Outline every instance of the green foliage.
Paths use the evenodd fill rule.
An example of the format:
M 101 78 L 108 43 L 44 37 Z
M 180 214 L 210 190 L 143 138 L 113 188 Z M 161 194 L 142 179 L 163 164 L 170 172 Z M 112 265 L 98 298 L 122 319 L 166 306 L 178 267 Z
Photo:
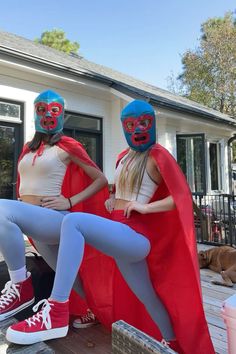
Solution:
M 179 85 L 182 89 L 179 93 L 195 101 L 222 112 L 230 115 L 236 117 L 236 22 L 232 13 L 226 13 L 223 18 L 216 18 L 208 19 L 201 27 L 202 34 L 199 47 L 195 51 L 189 50 L 183 54 L 182 58 L 183 70 L 182 74 L 178 76 Z
M 58 29 L 54 29 L 50 31 L 46 31 L 42 33 L 40 38 L 39 39 L 35 39 L 35 42 L 38 43 L 45 45 L 66 53 L 77 53 L 79 49 L 80 45 L 76 42 L 72 42 L 65 37 L 65 32 L 62 30 Z

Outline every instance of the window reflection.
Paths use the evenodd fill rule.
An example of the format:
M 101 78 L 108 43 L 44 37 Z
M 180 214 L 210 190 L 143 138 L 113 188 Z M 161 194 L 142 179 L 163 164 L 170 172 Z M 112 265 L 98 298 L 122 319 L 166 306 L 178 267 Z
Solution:
M 20 119 L 20 105 L 15 104 L 7 103 L 0 101 L 0 116 L 12 118 L 15 118 Z
M 1 126 L 0 124 L 0 152 L 1 156 L 0 161 L 0 198 L 6 198 L 11 199 L 13 196 L 13 189 L 14 163 L 14 158 L 15 140 L 14 135 L 15 137 L 15 130 L 13 127 Z

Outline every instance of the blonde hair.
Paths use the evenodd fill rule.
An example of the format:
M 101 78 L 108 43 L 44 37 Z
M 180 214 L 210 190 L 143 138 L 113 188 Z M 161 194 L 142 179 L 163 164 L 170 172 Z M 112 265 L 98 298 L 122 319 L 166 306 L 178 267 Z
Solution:
M 122 167 L 118 182 L 118 186 L 120 191 L 121 191 L 121 195 L 124 195 L 125 190 L 128 186 L 130 193 L 136 193 L 136 196 L 138 196 L 146 166 L 149 153 L 149 149 L 144 152 L 135 151 L 131 149 L 129 151 L 122 161 Z

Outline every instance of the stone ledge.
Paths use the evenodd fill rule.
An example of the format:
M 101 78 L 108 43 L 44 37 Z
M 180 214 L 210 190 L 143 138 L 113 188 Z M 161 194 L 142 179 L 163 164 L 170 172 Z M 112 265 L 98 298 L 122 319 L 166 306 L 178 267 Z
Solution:
M 116 322 L 112 326 L 112 354 L 173 354 L 177 353 L 171 349 L 164 346 L 158 341 L 132 326 L 121 320 Z

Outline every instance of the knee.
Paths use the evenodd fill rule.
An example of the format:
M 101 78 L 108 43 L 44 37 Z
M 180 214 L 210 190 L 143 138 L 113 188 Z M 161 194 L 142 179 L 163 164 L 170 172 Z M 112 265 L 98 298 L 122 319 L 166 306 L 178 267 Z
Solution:
M 8 232 L 12 227 L 12 223 L 10 221 L 5 215 L 1 213 L 1 207 L 0 209 L 0 235 L 2 236 Z
M 0 199 L 0 215 L 3 216 L 5 215 L 6 209 L 7 211 L 9 207 L 8 203 L 8 200 L 2 199 Z
M 63 229 L 70 228 L 76 228 L 78 223 L 78 218 L 79 220 L 78 215 L 80 213 L 71 213 L 67 214 L 63 217 L 62 226 Z
M 134 260 L 135 262 L 140 261 L 146 258 L 148 255 L 150 251 L 151 247 L 149 240 L 144 237 L 142 237 L 142 241 L 141 239 L 136 247 L 135 245 L 135 253 L 136 259 Z
M 150 243 L 148 239 L 145 239 L 144 242 L 143 246 L 143 250 L 145 257 L 144 255 L 145 259 L 148 255 L 151 249 L 151 247 Z
M 62 233 L 61 237 L 71 237 L 69 238 L 78 237 L 83 237 L 82 233 L 80 229 L 80 213 L 72 213 L 65 215 L 62 222 Z
M 0 223 L 2 224 L 4 222 L 9 221 L 13 221 L 12 218 L 12 212 L 13 206 L 11 202 L 12 202 L 12 200 L 2 199 L 0 199 Z
M 0 216 L 0 244 L 1 248 L 4 244 L 7 244 L 10 239 L 12 243 L 14 242 L 14 238 L 15 232 L 14 224 L 10 222 L 9 221 L 7 218 L 1 215 Z M 0 211 L 1 213 L 1 209 Z
M 118 256 L 113 258 L 115 258 L 118 262 L 121 258 L 122 260 L 123 261 L 128 262 L 132 264 L 135 263 L 142 261 L 147 257 L 150 251 L 151 246 L 149 240 L 142 236 L 142 238 L 136 243 L 134 242 L 131 246 L 130 244 L 128 248 L 127 244 L 126 247 L 125 251 L 122 251 Z
M 12 223 L 13 221 L 11 207 L 9 203 L 9 200 L 1 199 L 0 200 L 0 232 L 1 236 L 2 236 L 12 228 Z

